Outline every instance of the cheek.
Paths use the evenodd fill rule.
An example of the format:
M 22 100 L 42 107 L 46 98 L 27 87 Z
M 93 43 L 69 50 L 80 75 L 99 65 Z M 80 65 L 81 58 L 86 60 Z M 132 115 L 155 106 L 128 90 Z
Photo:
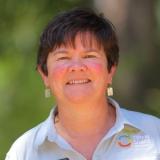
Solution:
M 107 66 L 104 64 L 99 62 L 95 62 L 93 63 L 89 63 L 88 67 L 89 66 L 90 69 L 91 67 L 92 71 L 96 72 L 96 74 L 108 73 L 107 72 Z
M 56 64 L 52 66 L 49 66 L 48 69 L 48 76 L 52 81 L 53 79 L 53 83 L 55 79 L 55 81 L 58 80 L 60 81 L 66 71 L 66 66 L 64 65 L 60 65 Z
M 93 74 L 95 78 L 95 80 L 97 80 L 99 85 L 104 85 L 105 87 L 107 83 L 108 85 L 109 76 L 107 67 L 106 63 L 98 62 L 94 63 L 90 63 L 89 65 L 90 69 Z

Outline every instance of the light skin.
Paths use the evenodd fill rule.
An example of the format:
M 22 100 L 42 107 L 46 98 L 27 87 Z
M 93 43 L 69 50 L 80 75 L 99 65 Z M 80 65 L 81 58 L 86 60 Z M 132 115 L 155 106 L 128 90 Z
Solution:
M 89 160 L 91 160 L 94 152 L 99 142 L 114 124 L 115 122 L 115 117 L 116 117 L 114 108 L 107 102 L 106 95 L 107 86 L 112 83 L 112 78 L 115 72 L 116 68 L 114 65 L 109 72 L 107 68 L 107 60 L 103 48 L 98 46 L 96 42 L 92 36 L 92 45 L 83 45 L 81 40 L 80 35 L 77 35 L 75 41 L 75 47 L 69 46 L 61 46 L 49 54 L 47 59 L 47 63 L 48 75 L 45 75 L 38 66 L 38 70 L 44 82 L 45 86 L 50 88 L 56 99 L 57 104 L 58 108 L 58 121 L 55 125 L 58 133 L 68 141 L 72 146 L 75 149 Z M 90 35 L 88 35 L 88 39 L 91 39 Z

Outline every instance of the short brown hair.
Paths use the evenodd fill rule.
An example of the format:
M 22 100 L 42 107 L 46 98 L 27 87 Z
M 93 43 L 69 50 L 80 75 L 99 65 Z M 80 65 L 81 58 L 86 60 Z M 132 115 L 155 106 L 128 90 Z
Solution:
M 46 65 L 47 59 L 49 52 L 50 52 L 55 49 L 61 45 L 66 45 L 70 42 L 73 46 L 75 42 L 75 38 L 78 33 L 83 33 L 81 34 L 88 32 L 92 34 L 95 38 L 98 44 L 103 47 L 105 52 L 108 63 L 108 70 L 110 71 L 111 67 L 118 64 L 119 54 L 119 48 L 115 31 L 115 29 L 112 23 L 107 19 L 106 19 L 101 15 L 96 14 L 93 10 L 89 9 L 76 8 L 66 12 L 64 12 L 55 17 L 47 26 L 44 30 L 40 38 L 40 42 L 37 59 L 37 64 L 46 75 L 48 74 Z

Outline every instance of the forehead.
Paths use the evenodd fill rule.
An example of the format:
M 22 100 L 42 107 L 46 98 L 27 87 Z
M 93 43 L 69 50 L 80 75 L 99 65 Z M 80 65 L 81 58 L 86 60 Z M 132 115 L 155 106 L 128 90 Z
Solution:
M 55 50 L 62 47 L 69 48 L 74 48 L 74 49 L 81 46 L 81 47 L 86 48 L 93 49 L 91 48 L 101 50 L 103 48 L 102 45 L 101 41 L 92 33 L 88 32 L 80 32 L 75 35 L 69 34 L 70 35 L 65 35 L 62 41 L 61 42 L 61 43 L 54 45 L 56 46 L 52 49 Z

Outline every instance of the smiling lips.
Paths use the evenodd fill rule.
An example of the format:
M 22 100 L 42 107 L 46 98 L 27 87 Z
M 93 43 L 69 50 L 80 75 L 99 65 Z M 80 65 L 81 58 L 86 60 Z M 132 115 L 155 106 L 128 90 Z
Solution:
M 85 84 L 91 82 L 91 80 L 87 79 L 82 79 L 80 80 L 72 80 L 68 82 L 67 81 L 67 85 L 71 85 L 80 84 Z

